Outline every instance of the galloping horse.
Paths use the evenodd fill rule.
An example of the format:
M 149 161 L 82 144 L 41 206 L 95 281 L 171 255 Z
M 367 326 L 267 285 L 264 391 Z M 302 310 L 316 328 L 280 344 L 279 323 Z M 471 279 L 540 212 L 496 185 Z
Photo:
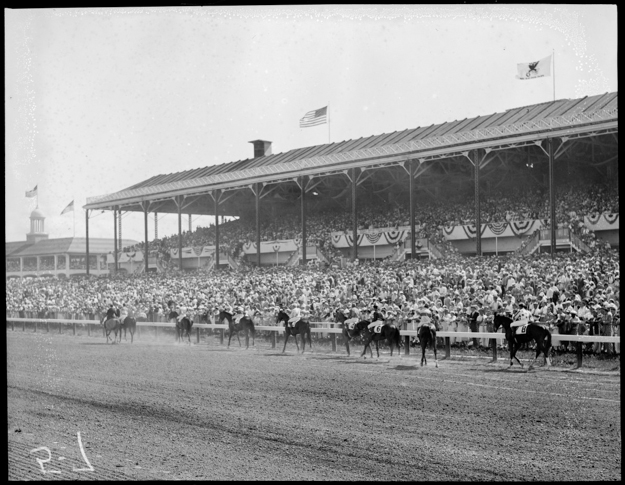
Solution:
M 179 320 L 178 319 L 179 314 L 175 311 L 172 310 L 167 317 L 170 321 L 174 319 L 176 320 L 176 342 L 181 342 L 184 335 L 186 334 L 188 341 L 189 345 L 191 344 L 190 337 L 191 328 L 193 324 L 193 320 L 185 316 Z
M 123 321 L 120 328 L 120 342 L 121 340 L 121 332 L 123 329 L 124 335 L 124 339 L 127 340 L 127 331 L 129 331 L 131 335 L 131 345 L 134 339 L 134 334 L 136 330 L 136 326 L 137 320 L 133 317 L 127 316 Z
M 116 341 L 117 337 L 119 331 L 120 343 L 121 341 L 121 321 L 117 318 L 108 319 L 105 322 L 106 316 L 104 316 L 100 323 L 103 324 L 106 333 L 107 343 L 109 342 L 109 337 L 111 332 L 114 332 L 113 345 Z
M 355 324 L 353 331 L 350 331 L 352 335 L 360 334 L 365 340 L 364 344 L 365 346 L 361 355 L 362 358 L 365 355 L 367 347 L 370 346 L 371 342 L 375 342 L 377 356 L 379 359 L 379 341 L 386 340 L 389 346 L 391 355 L 391 358 L 393 354 L 393 347 L 396 346 L 400 357 L 401 357 L 400 349 L 401 343 L 401 338 L 399 329 L 393 325 L 384 324 L 384 322 L 380 321 L 380 333 L 369 330 L 368 325 L 372 322 L 366 321 L 362 321 Z M 369 347 L 371 353 L 371 348 Z
M 429 342 L 430 344 L 431 342 L 434 353 L 436 367 L 438 368 L 437 354 L 436 345 L 436 327 L 432 324 L 424 324 L 419 328 L 418 337 L 421 345 L 422 353 L 421 366 L 427 365 L 426 354 L 426 348 Z
M 551 333 L 540 325 L 532 324 L 528 324 L 525 328 L 524 333 L 516 333 L 511 327 L 512 319 L 502 314 L 497 314 L 494 318 L 494 331 L 496 332 L 501 325 L 504 329 L 510 350 L 510 368 L 513 364 L 513 357 L 523 368 L 523 364 L 518 359 L 515 354 L 522 343 L 532 342 L 532 340 L 536 342 L 536 356 L 530 364 L 528 369 L 532 368 L 534 363 L 540 354 L 544 353 L 546 364 L 551 365 L 550 359 L 548 354 L 551 347 Z M 524 327 L 516 327 L 520 329 Z
M 253 346 L 255 346 L 255 328 L 252 319 L 244 315 L 236 325 L 233 321 L 233 317 L 231 313 L 224 311 L 220 311 L 217 322 L 218 323 L 228 320 L 229 330 L 228 349 L 233 333 L 236 335 L 240 347 L 242 347 L 238 333 L 243 330 L 246 341 L 246 351 L 249 347 L 249 341 L 248 332 L 251 333 L 253 341 Z
M 310 326 L 309 321 L 305 319 L 301 319 L 292 327 L 287 324 L 290 318 L 284 311 L 280 310 L 276 317 L 276 324 L 283 322 L 285 327 L 285 338 L 283 350 L 283 354 L 285 352 L 286 344 L 289 336 L 293 335 L 297 348 L 297 352 L 299 352 L 299 346 L 297 340 L 297 335 L 301 335 L 302 343 L 302 354 L 304 354 L 306 337 L 307 338 L 312 352 L 312 346 Z

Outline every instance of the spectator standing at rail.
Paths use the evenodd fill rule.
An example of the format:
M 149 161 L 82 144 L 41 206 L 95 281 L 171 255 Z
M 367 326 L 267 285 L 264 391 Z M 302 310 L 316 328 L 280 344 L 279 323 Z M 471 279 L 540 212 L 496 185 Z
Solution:
M 478 318 L 480 318 L 480 314 L 477 308 L 477 304 L 471 304 L 470 309 L 468 315 L 469 323 L 469 327 L 471 332 L 479 332 L 478 323 Z M 479 348 L 479 343 L 477 338 L 473 338 L 471 342 L 469 342 L 469 346 L 472 346 L 472 348 L 477 349 Z

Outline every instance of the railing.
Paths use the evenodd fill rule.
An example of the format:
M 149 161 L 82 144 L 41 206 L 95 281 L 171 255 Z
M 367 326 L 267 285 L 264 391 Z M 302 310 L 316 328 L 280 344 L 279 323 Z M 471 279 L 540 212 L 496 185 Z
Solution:
M 556 232 L 555 239 L 569 239 L 570 235 L 570 231 L 568 227 L 564 228 L 556 228 Z M 540 240 L 551 240 L 551 229 L 540 229 Z
M 577 235 L 572 232 L 571 231 L 570 236 L 571 242 L 575 248 L 579 251 L 582 251 L 587 253 L 591 252 L 589 246 L 584 243 Z
M 527 242 L 518 249 L 517 248 L 516 254 L 520 256 L 530 255 L 534 252 L 539 245 L 540 241 L 540 230 L 536 230 L 533 234 L 527 241 Z
M 96 325 L 104 332 L 103 326 L 96 320 L 74 320 L 7 317 L 6 321 L 11 324 L 11 329 L 15 332 L 15 323 L 22 323 L 22 331 L 25 331 L 26 322 L 34 322 L 34 332 L 38 332 L 38 324 L 46 325 L 47 332 L 49 332 L 49 323 L 59 324 L 59 333 L 62 333 L 62 324 L 71 324 L 73 328 L 73 334 L 76 334 L 77 325 L 87 326 L 88 335 L 91 335 L 91 326 Z M 445 357 L 450 358 L 450 338 L 491 339 L 493 361 L 497 360 L 498 356 L 497 347 L 492 340 L 505 340 L 505 334 L 497 332 L 466 332 L 438 331 L 437 338 L 445 338 Z M 582 343 L 607 343 L 620 344 L 620 336 L 597 336 L 552 334 L 552 343 L 557 345 L 560 341 L 577 342 L 577 364 L 580 368 L 582 364 Z M 342 334 L 342 328 L 336 328 L 337 324 L 330 322 L 311 322 L 311 333 L 323 333 L 331 335 L 333 352 L 337 350 L 336 343 L 336 334 Z M 221 343 L 223 343 L 225 331 L 229 329 L 227 324 L 212 324 L 194 323 L 192 327 L 196 329 L 196 342 L 200 343 L 200 329 L 221 330 Z M 275 347 L 277 334 L 285 332 L 284 326 L 271 326 L 257 325 L 254 330 L 272 332 L 272 348 Z M 155 327 L 155 337 L 158 338 L 158 328 L 175 328 L 175 323 L 169 322 L 137 322 L 137 327 Z M 418 336 L 418 330 L 401 330 L 401 335 L 404 339 L 404 355 L 409 355 L 410 351 L 409 338 Z M 313 325 L 322 325 L 325 327 L 313 327 Z
M 438 246 L 429 239 L 428 240 L 428 252 L 429 250 L 431 256 L 437 259 L 445 258 L 443 253 Z

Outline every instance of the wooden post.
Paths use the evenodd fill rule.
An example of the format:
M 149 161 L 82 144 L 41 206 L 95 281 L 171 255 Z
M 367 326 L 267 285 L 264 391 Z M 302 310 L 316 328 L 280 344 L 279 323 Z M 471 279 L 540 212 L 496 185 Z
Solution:
M 451 346 L 451 341 L 450 337 L 445 337 L 445 358 L 448 359 L 450 358 Z
M 200 342 L 200 328 L 196 328 L 196 339 L 198 345 Z
M 271 348 L 274 349 L 275 349 L 276 345 L 276 336 L 277 332 L 272 331 L 271 334 Z
M 583 343 L 579 341 L 577 343 L 576 341 L 577 351 L 577 367 L 580 368 L 582 367 L 582 347 Z
M 11 326 L 13 332 L 14 330 L 14 321 L 11 321 Z
M 409 355 L 410 353 L 410 338 L 409 336 L 405 336 L 404 338 L 405 354 L 405 355 Z
M 37 321 L 35 320 L 34 329 L 35 334 L 37 331 Z
M 494 362 L 496 362 L 498 357 L 497 354 L 497 340 L 495 339 L 490 339 L 490 344 L 492 348 L 493 363 Z
M 224 337 L 225 329 L 222 328 L 220 334 L 220 344 L 223 345 L 224 341 Z
M 336 334 L 332 332 L 331 337 L 332 351 L 335 352 L 336 352 L 337 348 L 336 343 Z
M 88 324 L 86 325 L 87 327 L 88 336 L 90 337 L 90 330 L 91 324 Z
M 76 333 L 76 324 L 74 321 L 73 326 L 73 334 L 75 337 Z
M 155 326 L 155 340 L 159 339 L 158 338 L 158 326 Z
M 23 326 L 23 331 L 25 331 L 25 321 L 22 322 Z
M 59 322 L 59 334 L 62 334 L 62 324 L 63 323 Z
M 50 330 L 49 325 L 49 321 L 46 321 L 46 328 L 48 334 Z

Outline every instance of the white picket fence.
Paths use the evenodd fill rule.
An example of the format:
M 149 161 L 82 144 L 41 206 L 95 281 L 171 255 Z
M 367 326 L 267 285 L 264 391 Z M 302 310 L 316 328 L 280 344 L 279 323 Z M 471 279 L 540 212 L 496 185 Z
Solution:
M 97 328 L 96 332 L 103 332 L 103 328 L 97 320 L 90 320 L 48 319 L 30 318 L 7 317 L 6 321 L 11 324 L 11 329 L 15 331 L 15 323 L 22 323 L 22 332 L 26 328 L 25 324 L 29 322 L 34 323 L 34 332 L 38 331 L 38 325 L 45 325 L 49 333 L 49 324 L 58 324 L 59 333 L 61 333 L 63 324 L 72 326 L 73 334 L 76 334 L 77 325 L 86 326 L 89 336 L 93 325 Z M 558 345 L 561 341 L 577 342 L 577 365 L 581 368 L 582 356 L 582 347 L 584 343 L 599 343 L 620 344 L 620 336 L 561 335 L 552 333 L 552 345 Z M 505 340 L 505 335 L 500 332 L 469 332 L 437 331 L 437 338 L 445 338 L 445 357 L 450 358 L 450 346 L 451 338 L 486 339 Z M 311 333 L 331 334 L 332 351 L 336 351 L 336 340 L 335 335 L 343 333 L 341 328 L 336 328 L 334 323 L 328 322 L 311 322 Z M 227 324 L 218 324 L 194 323 L 192 327 L 196 329 L 196 337 L 198 344 L 200 340 L 200 329 L 221 330 L 221 342 L 223 343 L 225 331 L 229 330 Z M 254 330 L 272 332 L 272 347 L 275 347 L 276 337 L 279 333 L 284 333 L 285 329 L 283 326 L 273 326 L 257 325 Z M 175 328 L 175 322 L 137 322 L 137 327 L 155 327 L 155 337 L 158 338 L 158 327 Z M 401 330 L 401 335 L 405 340 L 404 351 L 407 356 L 410 352 L 409 338 L 419 335 L 417 330 Z M 493 360 L 497 360 L 497 345 L 492 345 Z M 323 325 L 316 328 L 315 325 Z

